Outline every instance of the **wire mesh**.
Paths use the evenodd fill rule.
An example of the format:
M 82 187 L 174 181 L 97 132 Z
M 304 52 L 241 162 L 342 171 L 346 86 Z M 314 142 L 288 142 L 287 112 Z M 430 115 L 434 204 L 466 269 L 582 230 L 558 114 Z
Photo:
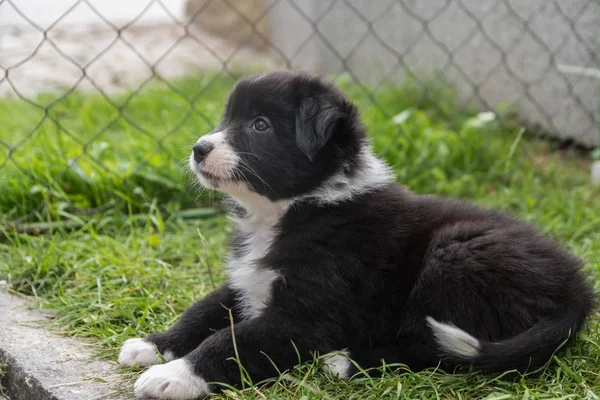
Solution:
M 439 0 L 428 2 L 401 0 L 373 2 L 364 0 L 334 0 L 320 1 L 264 0 L 259 12 L 248 13 L 247 3 L 230 0 L 203 0 L 187 6 L 184 18 L 169 0 L 148 0 L 126 23 L 115 23 L 102 9 L 102 1 L 74 0 L 49 23 L 42 24 L 37 19 L 26 0 L 0 0 L 0 97 L 13 99 L 0 113 L 5 122 L 13 114 L 19 118 L 28 116 L 28 130 L 22 124 L 4 127 L 0 140 L 0 182 L 4 182 L 5 202 L 1 205 L 3 218 L 15 222 L 44 218 L 52 198 L 61 200 L 59 210 L 93 210 L 113 203 L 120 183 L 143 192 L 143 182 L 159 181 L 164 191 L 187 193 L 180 185 L 155 172 L 168 163 L 177 165 L 189 152 L 172 138 L 185 134 L 188 141 L 215 126 L 221 110 L 207 109 L 204 101 L 221 85 L 230 85 L 249 70 L 277 67 L 300 68 L 347 77 L 358 91 L 387 119 L 401 111 L 379 103 L 379 93 L 392 83 L 409 80 L 421 89 L 415 102 L 426 101 L 441 112 L 448 112 L 444 104 L 437 104 L 440 82 L 450 81 L 457 84 L 455 112 L 475 105 L 480 109 L 493 110 L 513 108 L 554 135 L 592 146 L 598 119 L 594 81 L 565 73 L 562 64 L 594 69 L 598 64 L 600 5 L 596 0 L 559 1 L 463 0 Z M 202 26 L 211 22 L 210 8 L 225 7 L 247 31 L 233 43 Z M 107 156 L 107 150 L 133 136 L 145 142 L 143 151 L 134 159 Z M 7 195 L 19 183 L 28 185 L 32 200 L 12 204 L 17 197 Z M 139 95 L 161 97 L 165 90 L 170 93 L 166 110 L 154 108 Z M 163 113 L 170 122 L 158 129 L 148 124 L 143 113 Z M 87 200 L 71 196 L 74 185 L 93 187 Z M 44 168 L 35 161 L 49 156 L 58 152 L 55 168 Z M 62 146 L 43 148 L 36 144 L 69 142 L 70 153 L 61 155 Z M 94 123 L 94 109 L 103 108 L 110 117 Z M 87 23 L 73 22 L 75 14 L 85 12 Z M 189 64 L 201 79 L 190 82 Z M 114 188 L 112 197 L 101 194 L 108 187 Z M 428 79 L 430 71 L 445 79 Z M 73 116 L 72 108 L 89 110 Z M 86 103 L 90 92 L 94 97 L 93 105 Z M 158 22 L 149 17 L 161 14 Z M 127 201 L 130 193 L 119 194 Z

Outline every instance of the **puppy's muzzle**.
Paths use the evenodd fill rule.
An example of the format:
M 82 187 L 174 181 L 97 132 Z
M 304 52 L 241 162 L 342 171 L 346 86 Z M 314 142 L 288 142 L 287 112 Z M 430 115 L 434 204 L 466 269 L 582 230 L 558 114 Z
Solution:
M 213 144 L 210 143 L 206 141 L 198 141 L 193 147 L 194 160 L 198 163 L 199 163 L 204 160 L 204 159 L 210 152 L 214 148 Z

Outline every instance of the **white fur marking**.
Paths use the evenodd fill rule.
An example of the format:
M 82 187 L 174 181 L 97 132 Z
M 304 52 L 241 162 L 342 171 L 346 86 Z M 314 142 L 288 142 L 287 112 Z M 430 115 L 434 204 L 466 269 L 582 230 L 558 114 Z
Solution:
M 453 325 L 439 322 L 429 316 L 425 318 L 432 329 L 437 341 L 438 345 L 447 353 L 469 359 L 478 357 L 481 346 L 478 340 L 466 332 Z
M 269 269 L 259 268 L 258 261 L 266 255 L 272 242 L 277 235 L 276 226 L 283 214 L 287 211 L 289 202 L 272 202 L 265 197 L 250 192 L 237 197 L 240 203 L 249 213 L 246 217 L 236 220 L 240 233 L 246 236 L 243 244 L 245 252 L 241 258 L 232 258 L 228 263 L 230 286 L 244 293 L 241 302 L 242 314 L 247 318 L 253 318 L 260 315 L 270 297 L 272 283 L 279 277 L 278 273 Z
M 195 374 L 186 359 L 179 359 L 165 364 L 153 366 L 140 376 L 134 386 L 134 393 L 137 398 L 176 399 L 195 399 L 205 394 L 209 393 L 209 387 L 205 380 Z
M 140 338 L 127 339 L 122 345 L 118 359 L 119 364 L 126 366 L 132 366 L 136 365 L 144 367 L 161 363 L 156 347 L 150 342 Z
M 166 352 L 165 350 L 164 356 L 163 356 L 167 362 L 173 361 L 173 360 L 177 359 L 177 358 L 173 352 L 169 350 L 167 350 Z
M 300 196 L 297 200 L 308 199 L 313 199 L 319 204 L 333 204 L 345 201 L 350 200 L 359 195 L 363 194 L 380 186 L 393 182 L 394 178 L 390 168 L 373 154 L 369 145 L 365 144 L 359 155 L 361 165 L 350 178 L 342 171 L 333 175 L 318 188 L 304 196 Z
M 330 373 L 335 376 L 339 376 L 341 378 L 348 378 L 351 366 L 350 355 L 349 351 L 341 351 L 336 354 L 330 355 L 323 358 L 324 365 L 322 366 L 322 370 Z

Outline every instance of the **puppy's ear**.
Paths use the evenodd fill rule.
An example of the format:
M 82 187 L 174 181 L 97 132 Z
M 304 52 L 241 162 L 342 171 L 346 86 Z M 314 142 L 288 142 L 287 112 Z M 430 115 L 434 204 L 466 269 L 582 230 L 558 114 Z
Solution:
M 340 121 L 344 118 L 344 114 L 338 109 L 327 101 L 317 97 L 305 98 L 296 113 L 296 143 L 301 150 L 312 162 L 318 153 L 333 136 Z

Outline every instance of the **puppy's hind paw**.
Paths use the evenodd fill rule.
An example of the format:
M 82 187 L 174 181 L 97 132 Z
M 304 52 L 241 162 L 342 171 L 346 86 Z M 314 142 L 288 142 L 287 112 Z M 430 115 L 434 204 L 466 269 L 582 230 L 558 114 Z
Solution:
M 350 360 L 350 353 L 347 351 L 343 351 L 332 354 L 325 355 L 322 360 L 323 361 L 322 370 L 330 373 L 335 376 L 342 378 L 348 378 L 350 375 L 352 364 Z

